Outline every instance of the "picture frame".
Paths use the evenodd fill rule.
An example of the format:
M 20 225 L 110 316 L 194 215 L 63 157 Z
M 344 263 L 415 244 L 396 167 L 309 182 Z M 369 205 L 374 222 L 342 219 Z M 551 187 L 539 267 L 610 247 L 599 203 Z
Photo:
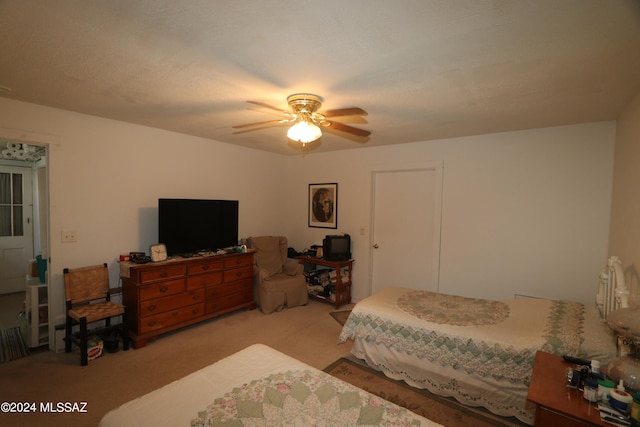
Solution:
M 308 227 L 337 229 L 338 197 L 338 183 L 321 183 L 319 184 L 309 184 L 308 205 Z

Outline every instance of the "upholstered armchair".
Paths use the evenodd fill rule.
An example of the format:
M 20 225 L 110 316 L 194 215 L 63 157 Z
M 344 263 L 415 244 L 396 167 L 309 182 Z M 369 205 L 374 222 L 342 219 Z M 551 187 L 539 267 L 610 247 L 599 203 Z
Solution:
M 263 314 L 269 314 L 275 311 L 280 311 L 285 307 L 294 307 L 308 304 L 309 297 L 302 264 L 287 262 L 287 238 L 282 236 L 259 236 L 249 238 L 247 242 L 248 247 L 255 250 L 254 259 L 254 293 L 256 302 Z

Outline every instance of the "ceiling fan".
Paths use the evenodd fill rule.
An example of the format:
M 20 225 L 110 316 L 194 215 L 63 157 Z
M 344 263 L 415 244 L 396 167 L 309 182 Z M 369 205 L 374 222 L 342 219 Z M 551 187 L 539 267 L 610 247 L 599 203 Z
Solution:
M 321 126 L 347 133 L 360 137 L 368 137 L 372 132 L 328 119 L 335 117 L 351 116 L 355 115 L 364 116 L 368 114 L 365 110 L 355 107 L 327 110 L 322 113 L 318 112 L 322 104 L 322 99 L 317 95 L 302 93 L 287 96 L 287 102 L 291 111 L 287 111 L 258 101 L 246 101 L 249 103 L 277 111 L 284 118 L 232 126 L 235 128 L 243 128 L 276 124 L 293 123 L 287 134 L 289 138 L 304 145 L 322 137 Z

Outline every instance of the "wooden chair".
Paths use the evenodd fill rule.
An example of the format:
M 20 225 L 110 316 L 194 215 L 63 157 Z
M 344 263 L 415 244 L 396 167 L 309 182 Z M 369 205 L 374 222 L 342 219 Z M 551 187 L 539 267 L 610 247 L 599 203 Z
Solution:
M 110 301 L 110 290 L 107 264 L 72 269 L 64 268 L 64 276 L 66 307 L 66 325 L 65 352 L 72 352 L 72 341 L 80 347 L 81 365 L 84 366 L 88 364 L 88 324 L 103 320 L 105 325 L 91 332 L 94 333 L 107 333 L 115 330 L 121 334 L 123 341 L 123 350 L 128 350 L 129 344 L 126 328 L 126 311 L 124 305 Z M 111 326 L 111 318 L 122 315 L 122 322 Z M 73 327 L 76 323 L 80 325 L 79 332 L 73 334 Z

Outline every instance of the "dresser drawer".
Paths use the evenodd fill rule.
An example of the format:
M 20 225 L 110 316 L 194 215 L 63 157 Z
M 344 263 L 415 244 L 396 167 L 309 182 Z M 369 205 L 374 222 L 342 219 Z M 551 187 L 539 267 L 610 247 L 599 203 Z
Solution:
M 184 265 L 168 265 L 162 267 L 139 271 L 139 283 L 143 284 L 152 282 L 160 280 L 182 277 L 186 275 L 186 269 Z
M 197 289 L 202 288 L 213 285 L 219 284 L 223 282 L 223 271 L 216 271 L 218 272 L 196 275 L 198 276 L 187 277 L 187 290 Z
M 201 303 L 188 306 L 162 313 L 142 318 L 140 318 L 139 324 L 140 328 L 139 333 L 142 334 L 150 332 L 159 329 L 167 327 L 203 316 L 204 310 L 204 303 Z
M 248 278 L 243 280 L 239 281 L 221 284 L 207 287 L 206 291 L 206 295 L 207 301 L 224 296 L 239 292 L 253 291 L 253 280 Z
M 229 270 L 224 271 L 223 281 L 226 283 L 227 282 L 239 280 L 246 278 L 253 278 L 253 266 L 245 266 L 247 267 L 236 268 Z
M 206 299 L 206 313 L 209 314 L 217 312 L 253 301 L 253 290 L 252 281 L 247 280 L 242 282 L 244 286 L 233 288 L 234 292 L 228 293 L 227 292 L 230 288 L 222 290 L 214 296 L 208 293 Z
M 205 293 L 204 289 L 193 291 L 144 301 L 140 303 L 140 308 L 139 313 L 140 317 L 144 317 L 176 309 L 197 303 L 202 303 L 205 299 Z
M 210 260 L 189 264 L 187 268 L 187 274 L 192 275 L 210 272 L 220 270 L 222 270 L 224 265 L 222 260 L 219 259 L 215 260 Z
M 180 279 L 164 281 L 156 284 L 139 287 L 140 301 L 172 295 L 185 291 L 185 278 Z
M 224 259 L 224 267 L 225 269 L 248 265 L 252 267 L 253 261 L 253 253 L 248 253 L 250 254 L 236 255 L 232 257 Z

